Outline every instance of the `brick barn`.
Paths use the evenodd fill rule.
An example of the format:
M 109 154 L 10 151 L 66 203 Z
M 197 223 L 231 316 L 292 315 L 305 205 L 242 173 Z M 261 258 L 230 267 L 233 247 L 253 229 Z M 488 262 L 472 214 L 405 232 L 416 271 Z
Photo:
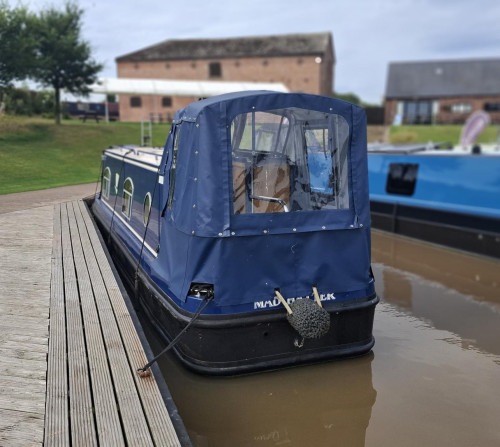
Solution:
M 331 32 L 320 33 L 219 39 L 168 40 L 146 48 L 116 58 L 118 78 L 155 79 L 169 79 L 209 81 L 281 82 L 291 91 L 299 91 L 316 94 L 330 95 L 333 90 L 335 56 Z M 199 98 L 174 96 L 142 96 L 120 95 L 120 120 L 125 121 L 139 121 L 150 116 L 159 121 L 170 120 L 178 109 Z
M 471 59 L 469 60 L 452 60 L 417 62 L 405 62 L 391 63 L 389 67 L 385 95 L 385 124 L 391 124 L 398 120 L 405 124 L 462 124 L 473 111 L 483 110 L 489 113 L 492 123 L 500 124 L 500 59 Z

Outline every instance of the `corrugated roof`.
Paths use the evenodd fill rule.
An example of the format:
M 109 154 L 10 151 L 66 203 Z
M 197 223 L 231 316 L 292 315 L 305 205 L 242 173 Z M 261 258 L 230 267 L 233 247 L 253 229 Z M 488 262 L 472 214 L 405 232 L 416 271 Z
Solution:
M 469 96 L 500 95 L 500 59 L 471 59 L 467 60 L 450 60 L 419 62 L 406 62 L 390 63 L 385 94 L 386 98 L 442 97 L 447 96 Z
M 168 40 L 146 48 L 116 58 L 116 62 L 135 62 L 161 60 L 202 59 L 214 59 L 238 57 L 264 57 L 298 55 L 320 55 L 329 50 L 332 37 L 330 32 L 309 34 L 298 34 L 217 39 L 202 39 Z

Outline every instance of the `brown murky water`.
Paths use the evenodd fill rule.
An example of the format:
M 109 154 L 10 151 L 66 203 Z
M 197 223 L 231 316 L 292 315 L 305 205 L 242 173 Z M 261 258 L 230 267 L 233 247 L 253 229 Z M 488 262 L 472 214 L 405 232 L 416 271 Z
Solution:
M 373 268 L 381 301 L 376 311 L 374 331 L 376 342 L 373 353 L 360 358 L 243 377 L 223 378 L 202 377 L 187 371 L 170 358 L 165 358 L 160 365 L 193 442 L 196 447 L 297 446 L 313 447 L 328 446 L 500 446 L 500 263 L 381 233 L 373 232 Z M 154 351 L 164 345 L 149 334 Z

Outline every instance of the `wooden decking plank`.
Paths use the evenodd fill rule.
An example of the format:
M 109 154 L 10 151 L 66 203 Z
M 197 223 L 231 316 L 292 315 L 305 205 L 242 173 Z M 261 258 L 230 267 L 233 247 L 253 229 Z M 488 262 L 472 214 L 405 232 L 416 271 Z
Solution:
M 61 207 L 61 224 L 64 282 L 66 305 L 66 319 L 69 330 L 67 340 L 68 369 L 69 385 L 69 412 L 71 424 L 71 444 L 76 445 L 97 445 L 96 431 L 94 422 L 92 401 L 85 343 L 77 281 L 74 268 L 73 252 L 71 243 L 66 205 L 64 203 Z
M 68 202 L 67 209 L 73 252 L 73 256 L 78 282 L 81 306 L 85 331 L 85 335 L 93 397 L 95 414 L 99 444 L 108 446 L 124 444 L 121 425 L 108 363 L 107 355 L 101 330 L 101 326 L 94 298 L 91 281 L 85 260 L 79 233 L 72 205 Z
M 43 437 L 43 415 L 28 412 L 0 409 L 0 445 L 12 447 L 15 446 L 32 446 L 41 445 L 41 440 Z
M 44 361 L 4 357 L 0 365 L 0 373 L 7 376 L 32 378 L 44 380 L 46 375 L 46 362 Z
M 51 264 L 51 284 L 49 342 L 46 399 L 46 411 L 44 441 L 46 446 L 65 446 L 69 445 L 70 430 L 69 426 L 68 397 L 67 351 L 66 334 L 66 324 L 62 251 L 61 206 L 57 204 L 54 208 L 53 244 Z
M 123 425 L 127 441 L 131 445 L 152 445 L 152 441 L 147 423 L 128 363 L 123 344 L 109 299 L 90 241 L 79 207 L 75 202 L 75 213 L 80 232 L 80 236 L 83 249 L 92 283 L 108 355 L 116 393 L 120 408 Z
M 12 341 L 12 342 L 27 343 L 33 345 L 38 345 L 38 347 L 47 347 L 48 343 L 48 339 L 45 337 L 35 337 L 31 335 L 21 334 L 4 333 L 0 333 L 0 344 L 5 342 L 6 343 Z
M 20 386 L 20 387 L 7 390 L 3 390 L 0 396 L 0 408 L 18 411 L 22 411 L 35 413 L 43 415 L 45 411 L 45 393 L 25 393 L 26 386 Z
M 167 446 L 181 446 L 153 375 L 147 378 L 141 378 L 134 372 L 140 367 L 144 365 L 147 361 L 141 342 L 120 291 L 97 234 L 95 228 L 84 203 L 79 200 L 78 205 L 81 211 L 100 270 L 103 278 L 125 347 L 133 376 L 143 404 L 144 411 L 148 420 L 151 432 L 156 445 Z

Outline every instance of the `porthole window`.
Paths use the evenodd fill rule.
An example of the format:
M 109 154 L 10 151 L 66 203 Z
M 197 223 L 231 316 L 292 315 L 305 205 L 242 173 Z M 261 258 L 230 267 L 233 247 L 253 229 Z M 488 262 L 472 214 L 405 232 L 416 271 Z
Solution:
M 143 222 L 145 226 L 147 225 L 149 217 L 151 210 L 151 194 L 148 192 L 145 197 L 143 207 Z
M 132 206 L 134 187 L 131 178 L 127 178 L 124 183 L 123 190 L 123 194 L 122 213 L 129 219 L 131 218 Z
M 111 171 L 109 167 L 106 167 L 103 174 L 101 192 L 105 199 L 109 199 L 110 191 L 111 175 Z

